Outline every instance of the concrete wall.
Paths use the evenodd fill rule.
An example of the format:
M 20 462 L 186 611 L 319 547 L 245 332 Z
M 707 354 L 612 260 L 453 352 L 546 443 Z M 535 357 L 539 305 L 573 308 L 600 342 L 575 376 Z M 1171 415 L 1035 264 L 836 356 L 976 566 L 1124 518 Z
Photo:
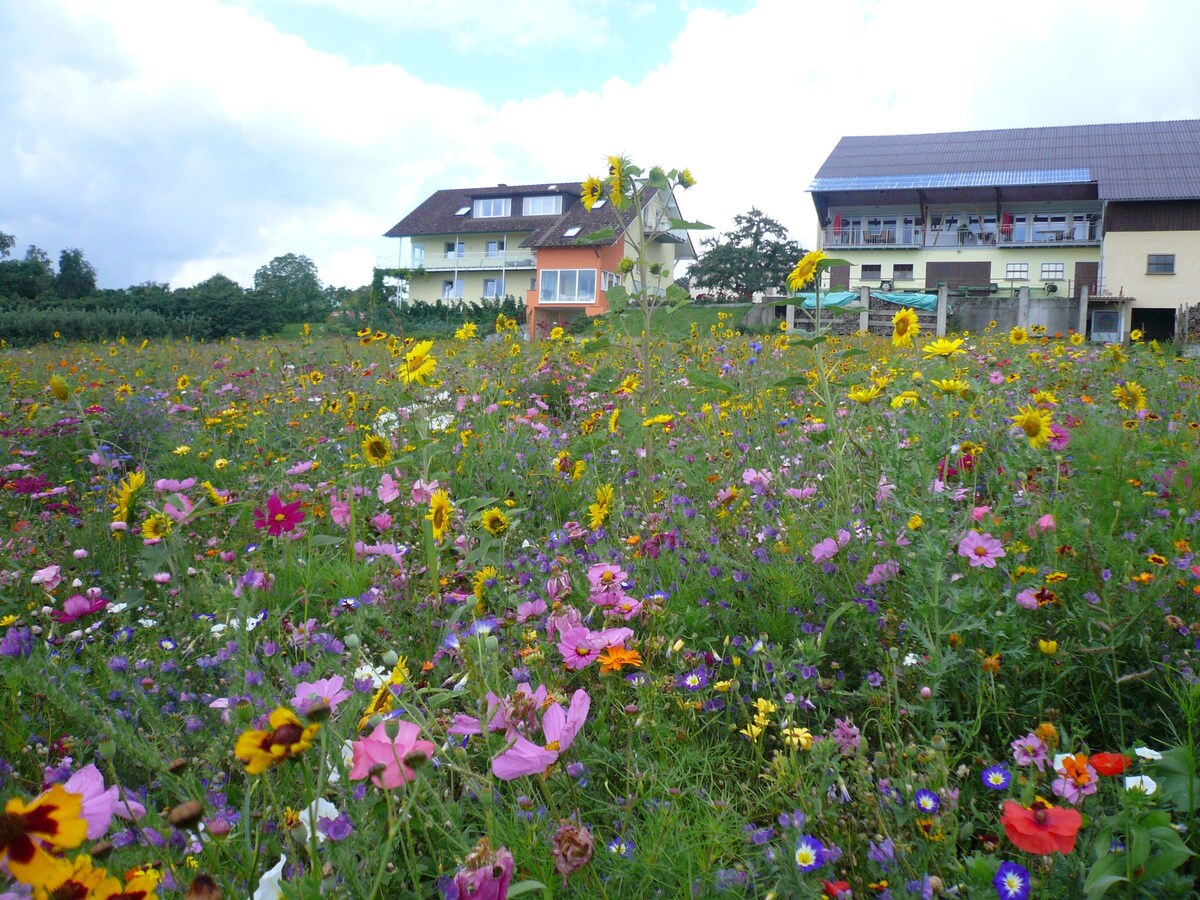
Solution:
M 1008 331 L 1019 324 L 1019 299 L 1014 296 L 991 295 L 986 297 L 954 298 L 949 299 L 948 328 L 952 331 L 964 331 L 981 332 L 994 321 L 998 330 Z M 1079 302 L 1069 297 L 1055 296 L 1029 297 L 1027 319 L 1025 327 L 1044 326 L 1049 334 L 1066 334 L 1078 328 L 1079 316 Z

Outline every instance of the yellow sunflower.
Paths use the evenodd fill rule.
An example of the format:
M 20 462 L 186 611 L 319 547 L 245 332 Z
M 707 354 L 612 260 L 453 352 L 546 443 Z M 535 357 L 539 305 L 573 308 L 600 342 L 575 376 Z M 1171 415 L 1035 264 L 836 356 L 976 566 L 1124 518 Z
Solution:
M 433 344 L 432 339 L 415 344 L 405 357 L 405 364 L 400 374 L 402 379 L 406 384 L 415 382 L 424 386 L 427 382 L 427 378 L 433 374 L 436 369 L 437 361 L 430 354 Z
M 589 528 L 595 530 L 602 526 L 607 520 L 610 514 L 614 492 L 611 484 L 603 484 L 596 490 L 596 502 L 589 506 Z
M 464 342 L 477 337 L 477 325 L 473 322 L 466 322 L 454 332 L 454 336 L 456 340 Z
M 582 201 L 586 209 L 590 211 L 593 207 L 603 196 L 603 183 L 597 178 L 590 176 L 581 184 L 581 193 Z
M 822 250 L 814 250 L 805 255 L 797 264 L 788 277 L 787 284 L 792 291 L 800 291 L 816 275 L 819 263 L 827 258 Z
M 1021 345 L 1027 343 L 1029 339 L 1029 335 L 1025 328 L 1017 326 L 1010 330 L 1008 338 L 1010 344 L 1017 345 Z
M 497 506 L 487 510 L 482 514 L 481 523 L 484 529 L 490 534 L 494 536 L 500 536 L 507 532 L 510 523 L 508 518 Z
M 434 540 L 440 543 L 449 530 L 452 518 L 455 511 L 448 494 L 445 490 L 438 490 L 432 494 L 430 501 L 430 510 L 425 518 L 432 522 Z
M 892 345 L 898 347 L 912 347 L 914 337 L 919 333 L 920 329 L 918 317 L 912 309 L 905 308 L 897 311 L 892 320 L 893 328 Z
M 1044 447 L 1053 435 L 1051 428 L 1052 414 L 1049 409 L 1040 409 L 1031 405 L 1024 407 L 1019 407 L 1017 415 L 1010 417 L 1010 421 L 1017 427 L 1022 430 L 1029 440 L 1030 446 L 1036 449 Z
M 364 458 L 371 467 L 380 467 L 388 464 L 392 458 L 392 449 L 389 441 L 385 438 L 370 433 L 362 440 L 361 449 Z
M 971 387 L 969 383 L 961 379 L 955 378 L 949 378 L 945 379 L 931 379 L 930 384 L 943 393 L 956 395 L 960 397 L 964 397 L 971 391 Z
M 142 523 L 141 536 L 145 542 L 155 542 L 160 541 L 170 533 L 172 528 L 172 520 L 163 513 L 155 513 L 150 516 Z
M 127 522 L 139 494 L 144 487 L 146 478 L 144 471 L 131 472 L 118 486 L 116 497 L 116 508 L 114 512 L 114 521 L 122 521 Z
M 628 165 L 628 160 L 620 156 L 608 156 L 609 170 L 609 191 L 613 204 L 619 209 L 623 208 L 626 199 L 624 188 L 627 177 L 625 170 Z
M 950 339 L 939 338 L 923 346 L 922 351 L 927 359 L 935 357 L 947 358 L 967 353 L 962 347 L 964 340 L 960 338 Z
M 1146 408 L 1147 396 L 1145 388 L 1136 382 L 1128 381 L 1112 390 L 1112 395 L 1121 409 L 1138 411 Z

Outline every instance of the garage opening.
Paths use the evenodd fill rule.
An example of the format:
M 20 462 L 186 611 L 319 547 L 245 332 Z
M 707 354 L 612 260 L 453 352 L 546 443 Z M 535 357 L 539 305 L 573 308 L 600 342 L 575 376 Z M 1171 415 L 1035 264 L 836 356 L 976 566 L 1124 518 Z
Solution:
M 1135 308 L 1131 309 L 1131 328 L 1143 330 L 1145 340 L 1172 341 L 1175 335 L 1175 310 L 1167 308 Z

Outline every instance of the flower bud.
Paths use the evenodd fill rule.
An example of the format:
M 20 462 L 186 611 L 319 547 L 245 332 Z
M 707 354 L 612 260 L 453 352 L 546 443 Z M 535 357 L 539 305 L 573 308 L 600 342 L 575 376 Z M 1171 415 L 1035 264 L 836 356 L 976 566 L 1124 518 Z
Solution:
M 199 801 L 189 800 L 171 809 L 167 817 L 168 822 L 173 826 L 180 829 L 189 829 L 198 823 L 203 815 L 204 807 Z

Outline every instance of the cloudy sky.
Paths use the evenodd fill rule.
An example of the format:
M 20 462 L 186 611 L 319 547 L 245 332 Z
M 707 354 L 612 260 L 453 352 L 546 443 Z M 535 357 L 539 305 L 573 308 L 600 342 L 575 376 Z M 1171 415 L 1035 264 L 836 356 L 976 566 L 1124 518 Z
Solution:
M 35 0 L 0 0 L 0 229 L 57 257 L 64 247 L 81 247 L 107 288 L 155 280 L 186 287 L 219 271 L 248 285 L 256 268 L 284 252 L 314 259 L 326 284 L 355 286 L 369 282 L 373 265 L 397 258 L 397 243 L 381 235 L 433 191 L 445 187 L 580 179 L 601 170 L 606 153 L 626 153 L 641 165 L 689 166 L 699 182 L 681 201 L 682 214 L 722 227 L 753 205 L 782 221 L 806 247 L 815 241 L 815 219 L 805 187 L 840 136 L 1200 117 L 1200 5 L 1188 0 L 997 0 L 985 3 L 933 0 L 661 0 Z

